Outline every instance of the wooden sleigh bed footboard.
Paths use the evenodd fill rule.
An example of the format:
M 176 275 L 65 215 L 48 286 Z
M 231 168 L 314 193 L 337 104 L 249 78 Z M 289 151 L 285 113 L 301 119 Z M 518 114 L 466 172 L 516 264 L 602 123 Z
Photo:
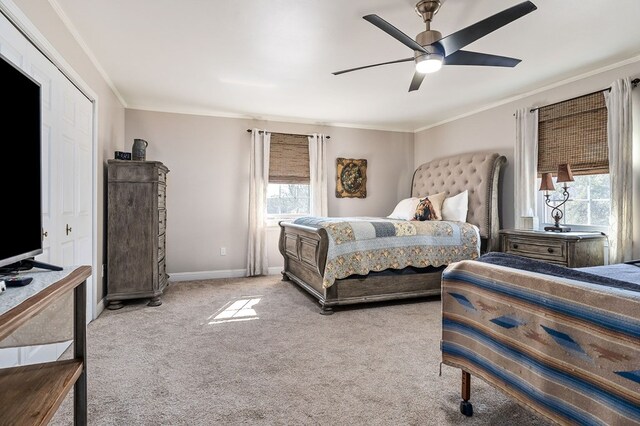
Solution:
M 440 283 L 443 267 L 399 270 L 380 273 L 371 273 L 366 276 L 355 276 L 336 280 L 334 284 L 327 288 L 323 287 L 324 270 L 329 241 L 326 230 L 322 228 L 317 229 L 303 225 L 281 222 L 279 249 L 284 258 L 283 281 L 291 280 L 318 299 L 322 309 L 320 313 L 331 314 L 333 306 L 431 296 L 440 294 Z
M 317 298 L 322 308 L 321 313 L 330 313 L 333 306 L 439 295 L 441 291 L 441 277 L 446 265 L 439 267 L 392 269 L 338 279 L 330 286 L 324 289 L 323 282 L 329 246 L 329 235 L 323 227 L 314 227 L 283 221 L 280 225 L 279 249 L 284 259 L 283 280 L 291 280 Z M 421 165 L 414 172 L 411 191 L 411 196 L 421 198 L 443 192 L 449 197 L 468 191 L 468 209 L 466 222 L 478 228 L 481 246 L 480 253 L 494 250 L 498 248 L 500 223 L 499 187 L 506 160 L 504 156 L 491 152 L 480 152 L 460 155 L 432 161 Z

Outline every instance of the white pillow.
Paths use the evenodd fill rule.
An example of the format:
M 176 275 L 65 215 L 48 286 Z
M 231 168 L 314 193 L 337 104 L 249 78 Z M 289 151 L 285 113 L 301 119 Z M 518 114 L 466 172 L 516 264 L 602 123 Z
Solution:
M 416 208 L 421 198 L 415 197 L 411 198 L 403 199 L 398 203 L 392 213 L 386 217 L 393 219 L 409 220 L 413 219 L 415 214 Z
M 461 193 L 451 197 L 446 198 L 443 203 L 442 210 L 442 216 L 443 220 L 448 221 L 455 221 L 466 222 L 467 213 L 468 209 L 468 190 L 466 190 Z

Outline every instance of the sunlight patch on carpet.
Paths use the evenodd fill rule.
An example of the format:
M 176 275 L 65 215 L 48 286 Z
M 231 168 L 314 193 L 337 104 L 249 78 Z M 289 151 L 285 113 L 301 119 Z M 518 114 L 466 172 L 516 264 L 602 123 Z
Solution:
M 252 297 L 242 298 L 230 301 L 213 315 L 208 318 L 208 324 L 210 325 L 231 322 L 254 320 L 259 319 L 258 315 L 253 307 L 259 303 L 261 299 L 261 296 L 250 296 Z

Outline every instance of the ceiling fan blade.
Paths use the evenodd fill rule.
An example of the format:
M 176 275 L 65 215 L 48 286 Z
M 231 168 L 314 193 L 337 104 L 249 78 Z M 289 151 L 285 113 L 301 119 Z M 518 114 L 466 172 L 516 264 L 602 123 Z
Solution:
M 409 57 L 411 58 L 408 58 L 392 61 L 381 63 L 364 66 L 359 67 L 340 71 L 335 72 L 331 73 L 334 75 L 338 75 L 349 72 L 368 68 L 384 65 L 398 63 L 413 61 L 416 59 L 413 57 Z
M 426 74 L 422 73 L 415 72 L 412 80 L 410 85 L 409 92 L 413 91 L 418 90 L 424 79 Z
M 489 17 L 470 26 L 444 37 L 437 42 L 441 45 L 444 50 L 446 57 L 461 49 L 471 43 L 508 24 L 537 9 L 537 7 L 530 1 L 526 1 L 521 3 Z
M 413 39 L 383 19 L 373 13 L 362 18 L 366 20 L 382 30 L 410 48 L 415 51 L 419 51 L 424 53 L 428 53 L 424 48 Z
M 466 65 L 483 66 L 506 67 L 514 67 L 522 61 L 519 59 L 508 57 L 468 51 L 463 50 L 459 50 L 454 53 L 446 57 L 443 62 L 443 65 Z

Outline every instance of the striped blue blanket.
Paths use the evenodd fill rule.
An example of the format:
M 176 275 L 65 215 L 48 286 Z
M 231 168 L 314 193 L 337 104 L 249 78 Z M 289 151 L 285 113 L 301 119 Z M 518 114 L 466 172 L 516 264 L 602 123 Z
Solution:
M 584 282 L 481 262 L 463 261 L 450 266 L 442 274 L 442 362 L 460 368 L 484 380 L 513 397 L 523 405 L 537 413 L 560 424 L 603 425 L 640 424 L 640 293 L 634 289 L 609 286 L 594 282 Z

